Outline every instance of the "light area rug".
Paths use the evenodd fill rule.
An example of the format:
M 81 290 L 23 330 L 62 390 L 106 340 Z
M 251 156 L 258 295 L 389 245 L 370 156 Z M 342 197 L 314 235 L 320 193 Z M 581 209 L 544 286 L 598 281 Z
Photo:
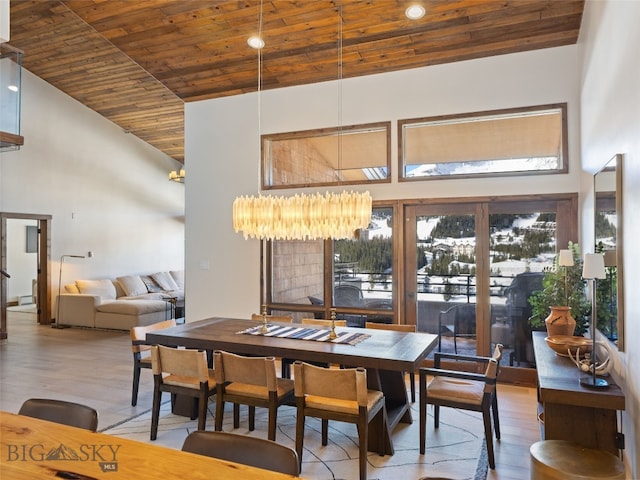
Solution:
M 412 406 L 413 424 L 400 423 L 392 433 L 395 455 L 381 456 L 374 452 L 368 453 L 368 480 L 412 480 L 438 478 L 457 480 L 485 480 L 487 471 L 486 452 L 481 414 L 448 408 L 441 408 L 439 429 L 433 429 L 433 419 L 429 410 L 427 428 L 427 452 L 422 456 L 419 452 L 418 403 Z M 358 443 L 355 425 L 338 422 L 329 422 L 329 445 L 321 446 L 321 426 L 319 420 L 309 418 L 306 423 L 301 477 L 310 480 L 350 480 L 358 478 Z M 171 414 L 169 401 L 162 405 L 157 441 L 149 441 L 151 418 L 151 412 L 147 411 L 122 423 L 103 429 L 104 433 L 180 450 L 188 433 L 197 429 L 197 420 Z M 256 409 L 255 431 L 249 432 L 247 420 L 247 407 L 241 405 L 240 427 L 234 430 L 232 422 L 232 404 L 225 404 L 223 431 L 266 438 L 267 426 L 267 413 L 265 409 Z M 277 442 L 295 449 L 295 407 L 282 406 L 278 411 Z M 210 403 L 205 430 L 214 430 L 214 417 L 215 403 Z
M 25 304 L 27 305 L 22 305 L 7 307 L 7 311 L 9 311 L 17 313 L 26 313 L 28 314 L 37 313 L 37 308 L 35 304 Z

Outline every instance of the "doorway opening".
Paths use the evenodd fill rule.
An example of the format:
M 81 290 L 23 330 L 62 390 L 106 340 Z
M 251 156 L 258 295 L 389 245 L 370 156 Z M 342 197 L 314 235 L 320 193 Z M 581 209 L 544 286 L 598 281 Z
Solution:
M 9 300 L 9 282 L 13 275 L 19 275 L 11 272 L 12 268 L 8 247 L 10 243 L 9 235 L 10 229 L 9 221 L 18 220 L 28 222 L 27 228 L 35 225 L 35 229 L 27 229 L 25 246 L 25 250 L 36 255 L 36 279 L 28 293 L 35 305 L 37 314 L 37 323 L 44 325 L 52 324 L 51 309 L 50 266 L 51 223 L 52 219 L 51 215 L 0 212 L 0 269 L 2 273 L 0 277 L 0 340 L 8 339 L 7 324 L 7 308 Z M 19 294 L 17 302 L 20 303 L 21 299 Z M 17 269 L 20 264 L 16 264 Z

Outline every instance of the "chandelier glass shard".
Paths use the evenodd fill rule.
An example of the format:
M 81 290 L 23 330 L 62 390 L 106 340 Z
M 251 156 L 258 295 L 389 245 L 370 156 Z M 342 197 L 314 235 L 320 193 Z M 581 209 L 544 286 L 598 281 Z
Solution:
M 352 239 L 357 229 L 366 229 L 370 224 L 372 208 L 372 199 L 369 193 L 345 192 L 338 193 L 297 194 L 291 197 L 266 195 L 250 196 L 243 196 L 236 198 L 233 204 L 233 226 L 236 232 L 242 232 L 245 239 L 252 238 L 275 240 Z

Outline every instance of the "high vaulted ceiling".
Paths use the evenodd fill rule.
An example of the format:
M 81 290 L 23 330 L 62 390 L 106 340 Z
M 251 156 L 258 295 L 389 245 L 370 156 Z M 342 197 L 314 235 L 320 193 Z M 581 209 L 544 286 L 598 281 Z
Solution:
M 184 102 L 228 96 L 258 90 L 258 53 L 247 45 L 247 38 L 258 31 L 261 10 L 264 45 L 261 57 L 261 89 L 270 89 L 452 62 L 483 57 L 572 44 L 577 40 L 585 0 L 432 0 L 414 1 L 382 0 L 262 0 L 226 1 L 198 0 L 10 0 L 11 45 L 24 51 L 23 67 L 175 159 L 184 162 Z M 405 8 L 414 2 L 424 5 L 427 15 L 413 22 L 404 16 Z M 342 57 L 342 73 L 337 67 Z

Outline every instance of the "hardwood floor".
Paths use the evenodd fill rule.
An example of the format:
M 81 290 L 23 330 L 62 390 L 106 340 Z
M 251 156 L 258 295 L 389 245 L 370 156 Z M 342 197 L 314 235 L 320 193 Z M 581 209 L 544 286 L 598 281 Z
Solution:
M 0 344 L 0 410 L 17 412 L 24 400 L 33 397 L 49 397 L 84 403 L 97 409 L 99 413 L 99 431 L 151 408 L 152 388 L 151 372 L 143 369 L 137 407 L 131 407 L 132 355 L 129 333 L 75 328 L 59 329 L 37 325 L 33 314 L 8 312 L 8 339 Z M 495 444 L 496 470 L 489 470 L 487 480 L 521 480 L 530 478 L 529 446 L 539 440 L 539 429 L 536 416 L 537 396 L 534 388 L 500 384 L 498 388 L 499 407 L 502 439 Z

